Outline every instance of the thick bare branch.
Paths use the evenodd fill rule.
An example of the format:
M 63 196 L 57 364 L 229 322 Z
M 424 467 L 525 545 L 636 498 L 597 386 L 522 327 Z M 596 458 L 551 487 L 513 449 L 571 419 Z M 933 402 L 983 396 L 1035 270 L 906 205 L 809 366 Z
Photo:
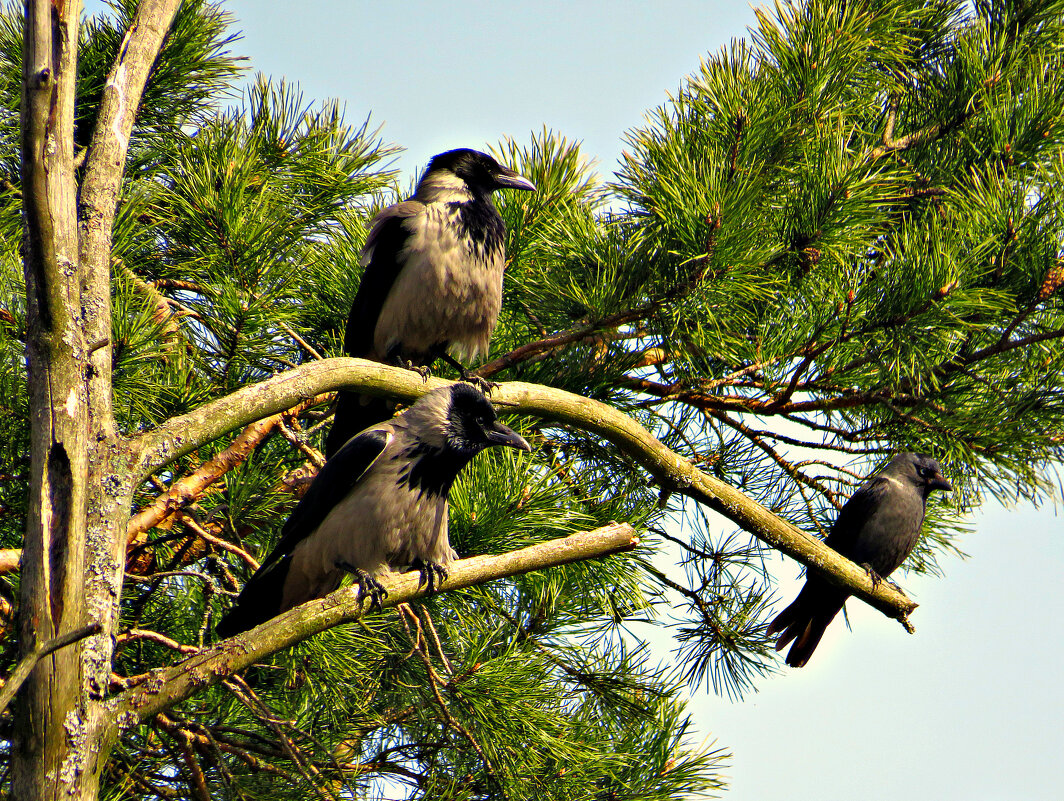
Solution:
M 349 587 L 294 609 L 251 630 L 217 644 L 173 666 L 157 670 L 142 684 L 121 693 L 108 702 L 111 720 L 117 721 L 119 726 L 131 726 L 192 695 L 203 687 L 214 684 L 275 652 L 335 625 L 362 617 L 363 611 L 356 587 Z M 604 527 L 503 554 L 478 556 L 451 563 L 449 576 L 442 585 L 443 590 L 459 589 L 527 572 L 631 550 L 639 541 L 630 525 L 613 523 Z M 387 608 L 424 596 L 426 591 L 419 587 L 416 572 L 394 576 L 385 584 L 389 594 L 383 605 Z

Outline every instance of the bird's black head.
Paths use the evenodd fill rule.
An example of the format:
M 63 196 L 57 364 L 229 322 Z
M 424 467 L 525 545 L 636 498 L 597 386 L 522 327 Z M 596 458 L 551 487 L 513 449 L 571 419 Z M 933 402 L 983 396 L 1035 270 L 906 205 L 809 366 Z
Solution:
M 934 490 L 952 491 L 952 484 L 944 477 L 940 464 L 929 455 L 913 453 L 903 453 L 895 457 L 888 466 L 887 470 L 912 483 L 920 489 L 925 498 Z
M 500 422 L 492 405 L 482 392 L 467 383 L 460 382 L 449 387 L 450 397 L 445 429 L 445 439 L 447 448 L 465 453 L 475 453 L 492 446 L 507 446 L 530 452 L 530 446 L 524 438 Z
M 434 176 L 438 180 L 441 173 L 448 173 L 458 178 L 475 194 L 489 194 L 494 190 L 506 188 L 534 191 L 536 187 L 533 183 L 514 171 L 500 164 L 489 155 L 479 151 L 462 148 L 439 154 L 432 158 L 425 174 L 426 179 Z
M 428 392 L 392 423 L 401 426 L 414 436 L 414 440 L 402 454 L 408 461 L 399 481 L 422 493 L 446 497 L 459 473 L 477 453 L 491 446 L 508 446 L 529 452 L 530 446 L 520 435 L 498 421 L 493 406 L 480 391 L 463 382 Z

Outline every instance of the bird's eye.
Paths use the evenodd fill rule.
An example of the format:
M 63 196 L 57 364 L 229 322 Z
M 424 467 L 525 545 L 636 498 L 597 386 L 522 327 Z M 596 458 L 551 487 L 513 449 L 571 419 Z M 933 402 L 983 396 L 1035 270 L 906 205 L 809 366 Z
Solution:
M 933 472 L 930 468 L 926 467 L 921 467 L 917 469 L 920 477 L 925 478 L 929 478 Z

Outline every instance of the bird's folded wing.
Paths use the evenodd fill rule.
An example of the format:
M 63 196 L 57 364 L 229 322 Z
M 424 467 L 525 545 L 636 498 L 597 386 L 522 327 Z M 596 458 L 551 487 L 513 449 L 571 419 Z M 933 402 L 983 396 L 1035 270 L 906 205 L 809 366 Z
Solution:
M 875 475 L 854 493 L 841 509 L 825 543 L 841 554 L 850 556 L 861 530 L 883 502 L 890 489 L 891 481 Z
M 400 256 L 411 235 L 404 221 L 420 213 L 425 207 L 420 201 L 408 200 L 386 208 L 377 215 L 363 251 L 362 263 L 366 268 L 351 308 L 345 334 L 344 349 L 349 356 L 368 356 L 373 349 L 374 335 L 380 313 L 404 263 Z
M 366 430 L 348 440 L 324 465 L 306 493 L 294 509 L 282 529 L 280 541 L 258 569 L 260 573 L 276 561 L 293 550 L 298 543 L 315 531 L 332 509 L 344 499 L 381 456 L 394 435 L 388 426 Z

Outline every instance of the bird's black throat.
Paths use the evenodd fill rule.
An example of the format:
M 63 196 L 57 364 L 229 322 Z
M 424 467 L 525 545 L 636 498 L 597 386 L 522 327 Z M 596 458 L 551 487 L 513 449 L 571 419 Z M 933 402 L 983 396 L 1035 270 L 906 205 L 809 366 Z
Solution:
M 459 473 L 475 455 L 475 451 L 468 452 L 442 448 L 419 443 L 405 450 L 402 455 L 410 461 L 399 475 L 399 486 L 405 486 L 422 494 L 446 497 Z
M 451 210 L 457 212 L 456 219 L 461 236 L 469 241 L 474 252 L 483 258 L 490 258 L 504 247 L 505 233 L 505 224 L 490 198 L 477 198 L 470 202 L 452 202 L 447 204 Z

